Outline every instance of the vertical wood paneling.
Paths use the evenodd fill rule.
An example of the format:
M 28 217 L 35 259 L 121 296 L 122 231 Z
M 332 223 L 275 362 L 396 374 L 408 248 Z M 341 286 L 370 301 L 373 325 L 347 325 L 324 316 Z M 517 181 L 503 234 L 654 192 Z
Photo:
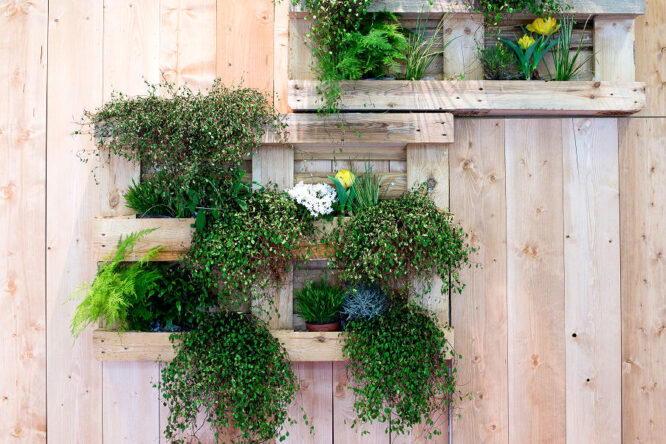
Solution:
M 634 40 L 634 18 L 615 17 L 605 18 L 596 16 L 594 22 L 595 79 L 613 82 L 628 81 L 635 81 Z
M 274 0 L 256 0 L 248 1 L 226 0 L 218 0 L 217 17 L 217 76 L 221 78 L 228 84 L 238 84 L 242 81 L 244 86 L 262 90 L 272 97 L 273 93 L 274 59 Z M 281 61 L 281 65 L 287 62 Z
M 93 358 L 90 330 L 83 332 L 75 342 L 70 335 L 70 321 L 76 303 L 66 301 L 72 291 L 84 281 L 90 281 L 94 276 L 96 268 L 91 255 L 91 219 L 99 214 L 98 191 L 90 171 L 91 165 L 81 163 L 76 154 L 83 146 L 91 150 L 92 144 L 84 137 L 77 137 L 72 134 L 78 127 L 74 121 L 86 109 L 94 108 L 102 104 L 103 2 L 74 2 L 62 0 L 51 0 L 49 5 L 48 53 L 47 160 L 47 250 L 46 254 L 47 310 L 47 418 L 49 442 L 62 443 L 78 442 L 90 444 L 102 443 L 102 365 Z
M 619 135 L 620 155 L 621 274 L 622 310 L 622 424 L 623 443 L 651 443 L 662 442 L 666 433 L 666 422 L 663 417 L 666 410 L 666 336 L 664 332 L 666 321 L 666 226 L 663 219 L 666 212 L 666 150 L 666 119 L 621 119 Z
M 332 386 L 333 382 L 333 362 L 293 362 L 292 367 L 301 384 L 301 390 L 296 394 L 296 398 L 289 408 L 289 417 L 297 421 L 297 424 L 287 428 L 289 435 L 284 443 L 301 444 L 309 443 L 316 444 L 333 443 L 333 416 L 332 412 L 333 398 Z M 307 415 L 308 425 L 303 418 L 303 414 Z M 315 428 L 310 434 L 310 426 Z
M 181 85 L 185 83 L 194 89 L 204 89 L 210 86 L 216 75 L 216 0 L 160 0 L 161 13 L 160 22 L 160 69 L 167 80 Z
M 457 78 L 463 75 L 466 80 L 476 80 L 483 79 L 483 68 L 478 59 L 478 46 L 483 44 L 484 36 L 484 28 L 482 22 L 483 18 L 477 15 L 465 16 L 456 15 L 448 17 L 443 28 L 444 39 L 451 42 L 448 47 L 444 50 L 443 67 L 444 79 L 450 79 Z
M 638 115 L 643 116 L 666 116 L 666 58 L 663 53 L 666 46 L 666 2 L 659 0 L 645 0 L 646 14 L 638 18 L 635 23 L 635 44 L 636 80 L 648 83 L 646 95 L 647 105 Z
M 286 1 L 283 1 L 274 3 L 274 42 L 273 91 L 274 103 L 278 112 L 284 113 L 291 112 L 288 103 L 289 63 L 289 34 L 290 26 L 289 9 L 290 3 Z
M 31 3 L 0 4 L 0 27 L 4 35 L 0 42 L 0 88 L 2 92 L 0 100 L 0 306 L 0 322 L 3 327 L 0 335 L 0 443 L 40 443 L 46 441 L 45 237 L 46 198 L 45 193 L 47 61 L 47 1 L 36 1 Z
M 560 119 L 538 120 L 515 119 L 505 121 L 507 209 L 507 254 L 508 346 L 509 442 L 524 443 L 548 442 L 565 443 L 565 371 L 564 314 L 563 223 L 562 214 L 562 123 Z
M 352 443 L 375 444 L 389 443 L 389 435 L 385 432 L 387 425 L 380 423 L 376 423 L 364 425 L 358 425 L 352 429 L 351 426 L 356 415 L 353 409 L 354 400 L 354 396 L 346 370 L 347 362 L 332 362 L 333 370 L 333 407 L 332 405 L 334 443 Z M 366 434 L 362 433 L 365 430 Z
M 619 203 L 617 119 L 567 119 L 563 121 L 565 298 L 566 314 L 566 396 L 567 442 L 571 444 L 596 442 L 617 443 L 621 442 L 621 353 Z
M 452 415 L 452 443 L 508 443 L 507 330 L 506 256 L 506 180 L 504 144 L 505 136 L 505 124 L 503 119 L 494 120 L 456 119 L 455 141 L 450 151 L 451 211 L 469 234 L 471 245 L 479 249 L 471 260 L 480 267 L 462 271 L 461 279 L 467 285 L 462 294 L 452 294 L 452 324 L 455 329 L 455 350 L 463 358 L 457 362 L 458 371 L 457 380 L 461 391 L 471 394 L 472 400 L 466 399 L 457 404 Z

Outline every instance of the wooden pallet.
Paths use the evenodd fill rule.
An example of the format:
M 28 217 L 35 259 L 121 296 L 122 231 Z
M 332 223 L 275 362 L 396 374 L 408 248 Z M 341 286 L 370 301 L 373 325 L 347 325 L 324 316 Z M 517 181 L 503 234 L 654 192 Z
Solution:
M 175 357 L 176 353 L 174 346 L 169 338 L 172 333 L 134 332 L 122 332 L 98 329 L 93 332 L 93 348 L 95 359 L 102 361 L 158 361 L 169 362 Z M 277 337 L 286 349 L 290 360 L 296 362 L 343 361 L 342 348 L 345 334 L 341 332 L 300 332 L 285 330 L 273 330 L 272 334 Z M 448 344 L 453 348 L 453 329 L 448 329 Z M 175 345 L 179 344 L 176 339 Z

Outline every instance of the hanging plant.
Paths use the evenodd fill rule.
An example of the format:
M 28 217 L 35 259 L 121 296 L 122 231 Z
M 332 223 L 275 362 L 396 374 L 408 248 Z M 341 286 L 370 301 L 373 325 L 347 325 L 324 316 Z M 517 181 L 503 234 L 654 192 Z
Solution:
M 445 331 L 438 327 L 436 320 L 425 310 L 415 305 L 391 305 L 382 316 L 352 320 L 346 326 L 347 335 L 342 353 L 349 362 L 347 367 L 354 396 L 354 410 L 357 415 L 351 426 L 378 421 L 387 425 L 387 431 L 393 434 L 404 434 L 417 424 L 425 424 L 428 439 L 442 433 L 435 423 L 439 416 L 445 413 L 452 403 L 455 393 L 455 368 L 450 368 L 447 361 L 455 356 L 447 341 Z
M 284 436 L 284 423 L 294 424 L 294 420 L 288 419 L 287 409 L 299 388 L 285 349 L 263 324 L 253 317 L 232 312 L 209 313 L 200 323 L 196 330 L 178 335 L 180 342 L 176 356 L 162 371 L 158 386 L 165 405 L 170 412 L 165 429 L 165 436 L 170 442 L 183 443 L 191 441 L 203 424 L 198 419 L 203 411 L 205 422 L 209 423 L 218 438 L 219 433 L 224 430 L 228 433 L 236 432 L 231 441 L 253 443 L 269 441 Z

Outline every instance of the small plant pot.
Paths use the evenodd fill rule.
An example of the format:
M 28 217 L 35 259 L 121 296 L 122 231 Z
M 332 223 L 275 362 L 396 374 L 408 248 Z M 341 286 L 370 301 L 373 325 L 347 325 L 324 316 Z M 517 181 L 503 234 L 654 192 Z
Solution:
M 313 332 L 326 332 L 339 331 L 340 327 L 340 321 L 326 324 L 314 324 L 306 323 L 306 330 Z

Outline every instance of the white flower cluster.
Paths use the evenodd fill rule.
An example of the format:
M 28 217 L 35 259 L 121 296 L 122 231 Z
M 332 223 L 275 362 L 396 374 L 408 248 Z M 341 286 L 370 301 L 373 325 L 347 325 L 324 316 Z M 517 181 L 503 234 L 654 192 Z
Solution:
M 336 191 L 332 186 L 325 184 L 306 184 L 300 182 L 288 191 L 289 196 L 295 201 L 305 207 L 313 217 L 318 217 L 329 214 L 333 212 L 333 205 L 337 200 L 337 195 Z

